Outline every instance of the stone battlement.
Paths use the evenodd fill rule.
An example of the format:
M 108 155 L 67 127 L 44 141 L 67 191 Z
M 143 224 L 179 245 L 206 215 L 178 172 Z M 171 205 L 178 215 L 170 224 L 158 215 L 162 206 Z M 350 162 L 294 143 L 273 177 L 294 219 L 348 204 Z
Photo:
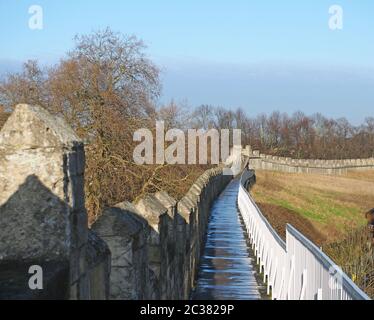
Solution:
M 193 184 L 188 192 L 179 202 L 163 191 L 143 196 L 134 203 L 123 202 L 109 208 L 105 208 L 100 217 L 89 230 L 84 197 L 84 178 L 85 158 L 84 145 L 65 121 L 36 106 L 18 105 L 7 120 L 0 132 L 0 299 L 117 299 L 121 300 L 146 299 L 188 299 L 193 288 L 202 251 L 211 204 L 233 177 L 223 174 L 223 168 L 215 168 L 207 171 Z M 32 290 L 27 283 L 30 278 L 29 266 L 39 265 L 43 271 L 43 290 Z
M 123 300 L 140 299 L 188 299 L 194 283 L 203 247 L 204 238 L 209 216 L 210 205 L 233 177 L 223 175 L 223 168 L 216 168 L 207 171 L 198 179 L 179 203 L 164 191 L 142 197 L 135 203 L 122 203 L 110 208 L 105 209 L 101 217 L 91 226 L 108 245 L 112 254 L 111 287 L 110 298 Z
M 252 150 L 251 146 L 247 146 L 242 153 L 250 158 L 249 163 L 250 167 L 254 169 L 263 170 L 278 171 L 290 173 L 308 173 L 321 174 L 338 175 L 345 174 L 350 170 L 362 171 L 363 170 L 374 169 L 374 158 L 362 159 L 331 160 L 305 159 L 294 159 L 287 157 L 281 157 L 268 155 L 260 153 L 260 151 Z

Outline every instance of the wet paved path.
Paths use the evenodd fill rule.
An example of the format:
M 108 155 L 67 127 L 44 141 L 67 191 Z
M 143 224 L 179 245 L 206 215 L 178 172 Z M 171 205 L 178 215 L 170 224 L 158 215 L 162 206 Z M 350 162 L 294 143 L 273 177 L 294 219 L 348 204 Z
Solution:
M 237 199 L 239 187 L 239 180 L 233 180 L 214 203 L 211 210 L 211 214 L 207 234 L 207 240 L 199 271 L 197 285 L 195 291 L 192 295 L 192 300 L 204 300 L 208 299 L 217 300 L 254 300 L 261 299 L 258 283 L 255 276 L 255 270 L 253 266 L 253 258 L 250 254 L 237 207 Z

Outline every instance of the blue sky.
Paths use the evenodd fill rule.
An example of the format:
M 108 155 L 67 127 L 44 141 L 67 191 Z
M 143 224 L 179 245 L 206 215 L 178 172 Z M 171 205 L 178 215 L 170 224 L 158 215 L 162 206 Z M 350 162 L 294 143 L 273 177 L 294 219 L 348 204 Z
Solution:
M 31 58 L 38 59 L 45 64 L 56 63 L 73 45 L 72 39 L 76 33 L 87 33 L 93 30 L 110 26 L 113 30 L 136 35 L 144 40 L 148 47 L 147 53 L 163 70 L 163 95 L 161 102 L 171 99 L 186 100 L 192 105 L 208 103 L 231 107 L 243 107 L 251 115 L 274 110 L 289 112 L 300 110 L 310 113 L 320 111 L 327 115 L 336 117 L 345 116 L 356 123 L 373 114 L 374 98 L 374 0 L 346 0 L 342 1 L 310 0 L 258 0 L 254 1 L 234 0 L 177 1 L 167 0 L 108 1 L 68 0 L 61 1 L 47 0 L 0 0 L 0 72 L 14 69 L 20 62 Z M 35 4 L 41 5 L 44 11 L 44 29 L 39 32 L 28 29 L 28 7 Z M 331 31 L 328 26 L 329 17 L 328 8 L 335 3 L 344 9 L 344 30 Z

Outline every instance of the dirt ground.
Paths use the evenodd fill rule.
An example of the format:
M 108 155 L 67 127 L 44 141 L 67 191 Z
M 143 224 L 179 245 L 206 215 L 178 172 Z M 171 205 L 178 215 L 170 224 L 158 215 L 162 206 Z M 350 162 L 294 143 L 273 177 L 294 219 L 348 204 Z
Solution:
M 326 237 L 317 230 L 311 222 L 294 212 L 288 209 L 278 206 L 270 204 L 264 203 L 258 203 L 258 205 L 261 210 L 270 223 L 280 236 L 285 240 L 286 236 L 286 225 L 290 224 L 310 239 L 312 239 L 317 245 L 321 245 L 326 242 Z

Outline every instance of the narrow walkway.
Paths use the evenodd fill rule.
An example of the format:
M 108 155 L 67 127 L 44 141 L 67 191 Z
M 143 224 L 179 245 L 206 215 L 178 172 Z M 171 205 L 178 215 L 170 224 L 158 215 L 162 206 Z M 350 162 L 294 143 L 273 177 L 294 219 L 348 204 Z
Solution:
M 202 258 L 196 288 L 192 296 L 192 300 L 254 300 L 261 299 L 260 288 L 256 279 L 255 272 L 253 265 L 253 257 L 250 255 L 244 231 L 237 207 L 237 199 L 239 187 L 239 180 L 233 180 L 214 203 L 211 210 L 211 214 L 207 234 L 207 239 L 204 254 Z

